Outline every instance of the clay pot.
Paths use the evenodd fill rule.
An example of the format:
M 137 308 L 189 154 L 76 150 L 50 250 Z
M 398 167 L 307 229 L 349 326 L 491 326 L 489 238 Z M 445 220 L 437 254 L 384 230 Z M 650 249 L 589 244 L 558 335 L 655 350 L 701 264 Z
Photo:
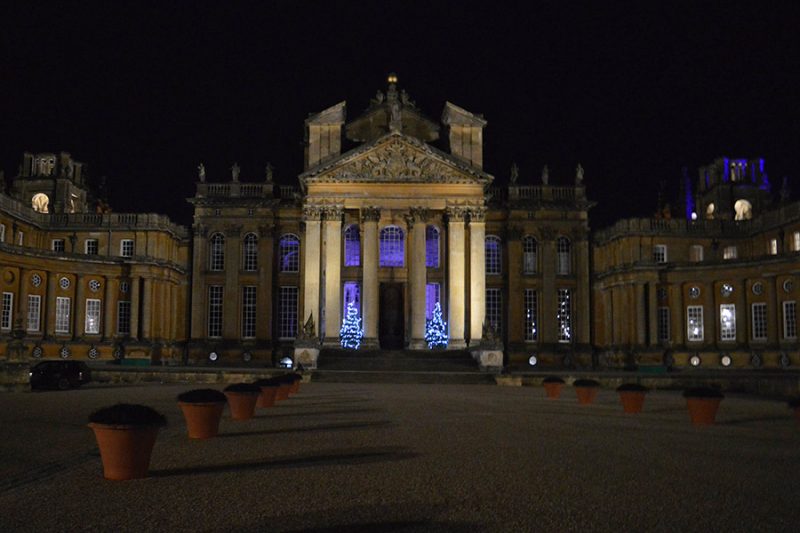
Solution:
M 292 384 L 288 382 L 281 382 L 277 392 L 276 399 L 278 401 L 288 400 L 290 392 Z
M 189 438 L 198 439 L 205 439 L 215 437 L 218 433 L 220 420 L 225 406 L 225 402 L 215 402 L 211 403 L 199 402 L 195 403 L 179 402 L 186 421 Z
M 546 393 L 546 397 L 549 399 L 557 399 L 560 397 L 561 391 L 564 385 L 563 383 L 542 383 Z
M 723 398 L 711 398 L 687 397 L 687 406 L 690 416 L 693 425 L 714 425 L 716 414 Z
M 260 393 L 255 393 L 235 392 L 225 391 L 224 393 L 227 397 L 232 419 L 237 420 L 248 420 L 252 418 L 255 410 L 256 404 L 261 395 Z
M 794 412 L 794 416 L 797 423 L 800 424 L 800 407 L 795 407 L 793 411 Z
M 258 397 L 257 401 L 256 406 L 260 408 L 266 408 L 274 406 L 279 388 L 278 384 L 269 384 L 267 385 L 261 385 L 261 393 Z
M 100 452 L 105 478 L 112 480 L 124 480 L 146 478 L 148 471 L 153 447 L 159 430 L 159 426 L 121 425 L 110 425 L 95 423 L 87 424 L 94 432 Z
M 587 387 L 581 386 L 576 386 L 575 389 L 579 405 L 588 405 L 593 403 L 597 396 L 598 392 L 598 387 L 591 386 Z
M 642 391 L 618 391 L 619 396 L 622 404 L 624 413 L 633 414 L 639 413 L 642 411 L 645 398 L 646 392 Z
M 290 394 L 295 394 L 299 392 L 300 384 L 302 380 L 303 379 L 299 376 L 294 376 L 291 385 L 290 390 Z

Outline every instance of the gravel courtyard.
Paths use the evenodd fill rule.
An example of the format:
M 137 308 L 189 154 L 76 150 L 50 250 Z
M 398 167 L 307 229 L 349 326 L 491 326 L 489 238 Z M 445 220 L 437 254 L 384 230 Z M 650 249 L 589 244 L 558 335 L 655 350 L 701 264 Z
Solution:
M 191 385 L 91 385 L 76 391 L 1 394 L 0 404 L 0 531 L 613 531 L 796 531 L 800 525 L 800 428 L 783 402 L 731 395 L 723 401 L 715 427 L 692 427 L 680 392 L 652 391 L 641 415 L 624 415 L 614 390 L 602 390 L 595 405 L 579 406 L 569 386 L 559 400 L 545 400 L 542 388 L 469 385 L 419 385 L 304 383 L 300 393 L 246 422 L 231 421 L 226 411 L 217 439 L 189 441 L 175 397 Z M 143 403 L 165 413 L 170 425 L 160 433 L 153 452 L 149 479 L 124 482 L 105 481 L 93 434 L 85 424 L 92 410 L 121 401 Z

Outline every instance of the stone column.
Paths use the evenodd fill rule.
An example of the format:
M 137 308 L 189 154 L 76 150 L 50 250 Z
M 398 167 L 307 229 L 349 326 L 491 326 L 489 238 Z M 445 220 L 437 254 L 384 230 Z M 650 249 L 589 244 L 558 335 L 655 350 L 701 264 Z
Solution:
M 777 277 L 773 275 L 765 276 L 764 282 L 767 298 L 767 342 L 777 347 L 780 339 L 780 328 L 778 326 L 782 318 L 782 312 L 781 305 L 778 303 L 777 296 L 778 289 L 777 284 Z
M 239 303 L 241 299 L 240 289 L 238 283 L 241 255 L 240 238 L 242 226 L 237 225 L 226 227 L 225 236 L 225 277 L 223 297 L 222 336 L 227 339 L 237 339 L 241 338 L 239 327 L 240 315 Z
M 428 218 L 428 210 L 421 208 L 412 208 L 410 214 L 406 216 L 407 225 L 411 235 L 409 268 L 411 321 L 411 339 L 409 349 L 425 349 L 427 345 L 425 340 L 426 304 L 426 255 L 425 242 L 426 222 Z
M 614 323 L 613 317 L 614 313 L 613 290 L 605 286 L 602 291 L 602 296 L 604 304 L 603 317 L 603 322 L 602 326 L 604 334 L 605 348 L 608 349 L 615 344 L 614 334 L 612 327 Z
M 749 344 L 749 337 L 748 333 L 749 327 L 748 318 L 749 316 L 747 300 L 747 282 L 744 278 L 741 282 L 734 286 L 735 301 L 736 307 L 736 341 L 738 345 L 743 346 Z
M 485 208 L 470 208 L 469 214 L 470 218 L 469 224 L 470 234 L 470 346 L 480 345 L 485 315 L 486 278 L 485 271 Z
M 71 333 L 72 339 L 75 340 L 76 338 L 85 334 L 85 309 L 86 305 L 85 298 L 84 279 L 77 275 L 75 281 L 76 286 L 73 319 L 73 325 Z
M 205 278 L 203 274 L 207 269 L 208 262 L 207 229 L 203 226 L 197 224 L 194 228 L 192 272 L 191 301 L 191 324 L 190 339 L 201 339 L 206 337 L 205 323 L 207 292 L 205 288 Z M 133 315 L 137 312 L 132 301 L 131 303 L 131 336 L 136 337 L 136 331 L 133 327 Z M 130 286 L 133 287 L 133 281 Z
M 653 281 L 648 283 L 648 316 L 650 317 L 649 326 L 649 346 L 656 346 L 659 344 L 658 333 L 658 292 L 657 283 Z
M 343 207 L 338 206 L 325 208 L 325 232 L 324 236 L 325 258 L 325 331 L 324 344 L 331 346 L 339 346 L 339 335 L 342 319 L 342 301 L 341 272 L 342 256 L 341 252 Z
M 362 219 L 363 236 L 362 279 L 362 304 L 364 336 L 363 343 L 365 347 L 378 347 L 379 286 L 378 279 L 378 222 L 380 218 L 380 209 L 370 207 L 362 209 L 361 215 Z
M 645 285 L 642 283 L 635 283 L 635 304 L 636 316 L 634 317 L 636 326 L 636 346 L 640 348 L 646 344 L 646 332 L 645 315 L 646 311 L 645 294 Z
M 525 330 L 523 326 L 527 327 L 527 322 L 524 312 L 524 289 L 521 282 L 523 256 L 521 239 L 523 232 L 521 227 L 509 227 L 506 233 L 507 237 L 508 263 L 507 271 L 508 281 L 508 311 L 509 321 L 507 328 L 509 344 L 524 342 Z
M 140 338 L 140 316 L 141 284 L 141 278 L 137 276 L 132 276 L 130 283 L 130 308 L 131 317 L 130 315 L 130 338 L 137 340 Z
M 315 335 L 319 335 L 320 314 L 319 310 L 320 304 L 320 264 L 321 242 L 321 219 L 322 211 L 318 206 L 305 206 L 303 216 L 305 224 L 304 261 L 304 286 L 303 309 L 304 317 L 299 324 L 304 324 L 311 315 L 316 326 Z
M 591 319 L 592 315 L 591 302 L 591 273 L 589 268 L 590 260 L 590 250 L 588 238 L 588 228 L 580 227 L 573 232 L 575 254 L 576 298 L 572 312 L 572 327 L 574 334 L 574 342 L 589 345 L 591 341 Z
M 44 324 L 42 330 L 46 336 L 55 337 L 56 300 L 56 292 L 58 284 L 58 280 L 59 276 L 54 272 L 49 272 L 47 275 L 47 292 L 44 299 Z
M 275 238 L 273 234 L 275 227 L 271 225 L 264 225 L 259 227 L 258 248 L 258 275 L 256 323 L 256 336 L 259 341 L 272 339 L 272 319 L 275 315 L 272 305 L 273 273 L 273 254 Z
M 673 342 L 673 346 L 681 346 L 685 345 L 686 333 L 686 318 L 683 300 L 683 287 L 678 283 L 672 283 L 669 288 L 670 316 L 671 318 L 670 331 Z
M 542 239 L 541 247 L 542 287 L 540 294 L 539 324 L 540 342 L 547 344 L 553 344 L 558 343 L 557 302 L 556 271 L 556 254 L 555 239 L 557 234 L 555 229 L 549 226 L 541 228 L 540 232 Z
M 106 276 L 103 280 L 105 294 L 103 304 L 102 303 L 104 318 L 102 322 L 102 327 L 101 331 L 102 335 L 102 340 L 105 341 L 112 339 L 115 332 L 115 328 L 113 323 L 115 302 L 113 287 L 112 278 Z
M 142 300 L 141 335 L 143 340 L 149 340 L 152 336 L 152 325 L 153 287 L 153 280 L 150 278 L 144 278 Z
M 449 348 L 458 349 L 465 347 L 465 255 L 465 209 L 457 207 L 448 207 L 447 211 L 448 223 L 448 304 Z

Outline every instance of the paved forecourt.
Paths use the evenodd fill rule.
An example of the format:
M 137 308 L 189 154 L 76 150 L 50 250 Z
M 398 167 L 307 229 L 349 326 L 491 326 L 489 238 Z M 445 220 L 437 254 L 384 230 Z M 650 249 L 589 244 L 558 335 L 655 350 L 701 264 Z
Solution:
M 723 401 L 715 427 L 691 427 L 680 392 L 652 391 L 640 415 L 624 415 L 613 390 L 602 389 L 595 405 L 579 406 L 569 386 L 559 400 L 545 400 L 542 388 L 449 385 L 305 383 L 299 394 L 247 422 L 234 422 L 225 414 L 219 438 L 190 442 L 175 397 L 191 385 L 92 385 L 77 391 L 3 394 L 0 402 L 0 531 L 86 530 L 145 531 L 551 531 L 589 530 L 792 531 L 800 520 L 797 486 L 800 469 L 800 429 L 783 402 L 731 395 Z M 163 411 L 171 422 L 156 441 L 148 479 L 123 482 L 104 481 L 94 438 L 85 421 L 92 410 L 120 401 L 144 403 Z

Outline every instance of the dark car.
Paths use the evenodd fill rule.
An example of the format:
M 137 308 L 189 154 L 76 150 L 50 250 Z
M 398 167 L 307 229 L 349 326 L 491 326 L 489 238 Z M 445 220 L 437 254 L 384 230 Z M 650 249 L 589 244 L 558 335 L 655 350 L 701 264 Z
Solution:
M 80 386 L 91 381 L 91 371 L 84 361 L 42 361 L 30 369 L 30 384 L 32 389 L 41 388 L 56 388 L 63 390 Z

